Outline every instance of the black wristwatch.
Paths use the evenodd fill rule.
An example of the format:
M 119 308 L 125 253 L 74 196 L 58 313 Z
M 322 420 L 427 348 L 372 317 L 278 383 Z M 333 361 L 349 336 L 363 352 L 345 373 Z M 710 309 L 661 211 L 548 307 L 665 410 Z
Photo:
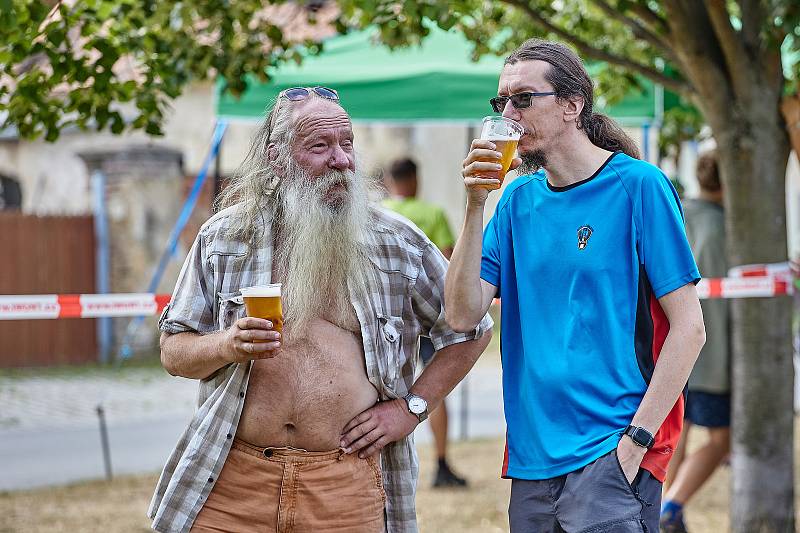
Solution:
M 636 445 L 649 449 L 655 444 L 655 438 L 649 431 L 644 428 L 631 425 L 628 425 L 624 431 L 624 435 L 628 435 Z

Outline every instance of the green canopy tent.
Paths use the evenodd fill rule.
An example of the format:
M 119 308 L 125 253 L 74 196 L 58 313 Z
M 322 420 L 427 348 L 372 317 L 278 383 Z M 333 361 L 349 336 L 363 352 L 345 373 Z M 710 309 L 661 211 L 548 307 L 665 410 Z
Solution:
M 354 121 L 416 122 L 423 121 L 446 121 L 477 122 L 490 112 L 488 99 L 496 94 L 498 77 L 504 59 L 496 56 L 485 56 L 476 62 L 471 60 L 472 44 L 459 32 L 442 30 L 434 26 L 420 46 L 392 50 L 375 42 L 375 28 L 327 39 L 321 55 L 307 57 L 301 65 L 287 64 L 270 70 L 271 81 L 265 84 L 252 80 L 247 91 L 238 99 L 229 94 L 222 94 L 223 80 L 218 84 L 217 115 L 225 119 L 258 119 L 263 117 L 265 108 L 283 89 L 296 86 L 325 85 L 336 89 Z M 643 81 L 643 91 L 635 91 L 616 105 L 603 110 L 627 127 L 648 127 L 660 119 L 663 108 L 663 91 L 648 81 Z

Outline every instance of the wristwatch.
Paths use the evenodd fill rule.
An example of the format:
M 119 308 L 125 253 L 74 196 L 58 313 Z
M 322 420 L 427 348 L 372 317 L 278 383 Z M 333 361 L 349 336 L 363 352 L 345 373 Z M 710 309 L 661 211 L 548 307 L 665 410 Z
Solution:
M 636 445 L 649 449 L 654 445 L 655 441 L 654 436 L 649 431 L 644 428 L 631 425 L 628 425 L 624 431 L 624 435 L 628 435 Z
M 428 417 L 428 407 L 427 402 L 424 398 L 409 392 L 404 398 L 407 404 L 409 412 L 417 417 L 421 423 L 423 421 Z

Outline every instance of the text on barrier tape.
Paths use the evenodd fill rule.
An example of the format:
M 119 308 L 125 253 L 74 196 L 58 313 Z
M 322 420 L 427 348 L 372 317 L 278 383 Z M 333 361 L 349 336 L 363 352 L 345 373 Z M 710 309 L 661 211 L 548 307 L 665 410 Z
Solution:
M 157 315 L 169 301 L 171 295 L 156 295 L 148 293 L 135 293 L 133 294 L 93 294 L 71 295 L 10 295 L 0 296 L 0 320 L 75 318 L 124 317 Z
M 791 281 L 780 277 L 745 277 L 738 278 L 718 278 L 702 279 L 697 286 L 698 297 L 702 299 L 771 297 L 785 295 L 793 293 L 793 287 Z

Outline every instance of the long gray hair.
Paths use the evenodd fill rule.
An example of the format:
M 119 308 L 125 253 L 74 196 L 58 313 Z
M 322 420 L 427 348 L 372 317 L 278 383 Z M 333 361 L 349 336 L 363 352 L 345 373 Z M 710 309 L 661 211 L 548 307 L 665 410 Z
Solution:
M 261 236 L 256 234 L 258 227 L 263 227 L 265 220 L 258 224 L 263 214 L 263 209 L 270 201 L 280 179 L 274 168 L 287 168 L 290 162 L 293 133 L 292 111 L 290 105 L 281 105 L 280 97 L 268 107 L 269 111 L 253 138 L 246 157 L 216 201 L 216 209 L 220 210 L 236 205 L 236 209 L 231 214 L 230 223 L 226 225 L 228 236 L 250 245 Z M 268 158 L 268 146 L 274 143 L 277 148 L 277 159 L 271 163 Z
M 593 84 L 580 58 L 568 47 L 560 43 L 532 38 L 526 41 L 506 58 L 505 64 L 514 64 L 520 61 L 530 61 L 537 60 L 549 63 L 550 67 L 545 75 L 545 80 L 553 86 L 557 98 L 564 99 L 579 97 L 583 100 L 584 105 L 579 117 L 577 127 L 584 130 L 592 143 L 609 151 L 621 151 L 634 158 L 640 158 L 639 150 L 635 143 L 611 118 L 593 111 Z

